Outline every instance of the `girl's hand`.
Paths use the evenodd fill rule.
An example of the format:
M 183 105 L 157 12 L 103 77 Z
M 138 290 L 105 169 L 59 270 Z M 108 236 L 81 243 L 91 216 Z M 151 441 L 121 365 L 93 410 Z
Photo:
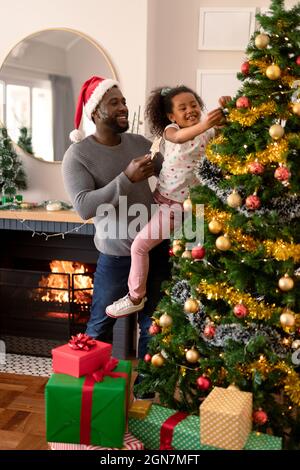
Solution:
M 205 130 L 207 130 L 213 127 L 218 126 L 222 124 L 224 124 L 224 115 L 222 111 L 222 109 L 218 108 L 217 109 L 210 111 L 207 115 L 203 121 L 203 125 L 205 126 Z
M 229 96 L 221 96 L 218 101 L 218 102 L 222 108 L 226 107 L 227 103 L 231 101 L 232 98 Z

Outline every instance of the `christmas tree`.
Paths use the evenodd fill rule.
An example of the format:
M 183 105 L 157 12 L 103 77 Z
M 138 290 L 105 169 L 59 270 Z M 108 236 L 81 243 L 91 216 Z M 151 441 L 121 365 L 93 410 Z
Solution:
M 299 188 L 300 178 L 300 48 L 300 4 L 286 12 L 283 0 L 273 0 L 268 14 L 256 16 L 262 30 L 254 32 L 247 49 L 247 60 L 243 63 L 238 77 L 242 83 L 237 95 L 231 100 L 226 111 L 227 124 L 207 148 L 206 157 L 199 164 L 197 171 L 201 185 L 191 190 L 192 205 L 204 204 L 204 246 L 196 246 L 191 250 L 185 250 L 185 239 L 174 240 L 171 251 L 174 256 L 172 281 L 165 286 L 166 294 L 153 316 L 153 323 L 149 330 L 152 337 L 148 353 L 139 365 L 139 371 L 145 378 L 139 386 L 140 394 L 154 390 L 158 392 L 161 403 L 173 408 L 199 414 L 199 406 L 214 386 L 227 387 L 232 384 L 253 394 L 253 429 L 285 437 L 285 447 L 296 448 L 300 445 L 299 405 L 300 401 L 300 196 Z
M 27 186 L 26 181 L 26 176 L 21 163 L 15 151 L 11 140 L 8 135 L 7 130 L 4 126 L 0 130 L 0 188 L 3 195 L 11 197 L 16 195 L 18 189 L 26 189 Z
M 34 155 L 34 153 L 32 147 L 32 139 L 31 134 L 27 128 L 26 127 L 22 127 L 21 129 L 20 127 L 20 135 L 18 141 L 18 146 L 28 153 L 32 155 Z

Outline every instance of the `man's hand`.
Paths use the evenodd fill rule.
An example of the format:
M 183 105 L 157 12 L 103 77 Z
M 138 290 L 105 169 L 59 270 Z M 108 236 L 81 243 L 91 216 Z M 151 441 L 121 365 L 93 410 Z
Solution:
M 151 158 L 151 154 L 149 154 L 144 156 L 133 159 L 127 167 L 124 172 L 125 174 L 132 183 L 142 181 L 154 175 L 154 164 Z

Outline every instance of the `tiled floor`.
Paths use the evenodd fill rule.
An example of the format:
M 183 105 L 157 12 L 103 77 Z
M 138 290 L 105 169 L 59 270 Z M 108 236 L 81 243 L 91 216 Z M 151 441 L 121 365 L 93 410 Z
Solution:
M 5 361 L 4 364 L 0 364 L 0 372 L 20 374 L 21 375 L 26 375 L 48 377 L 52 374 L 52 362 L 51 358 L 46 358 L 34 356 L 31 356 L 12 354 L 7 353 L 5 357 Z

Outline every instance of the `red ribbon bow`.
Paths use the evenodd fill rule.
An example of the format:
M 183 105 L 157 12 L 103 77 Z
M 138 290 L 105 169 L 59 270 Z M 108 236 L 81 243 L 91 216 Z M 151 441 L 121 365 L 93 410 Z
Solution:
M 188 416 L 188 414 L 184 412 L 176 412 L 176 413 L 170 416 L 162 425 L 160 432 L 160 450 L 173 450 L 173 447 L 171 445 L 173 437 L 174 429 L 176 425 Z
M 114 358 L 110 358 L 110 359 L 103 368 L 96 371 L 92 374 L 86 376 L 83 386 L 81 407 L 80 430 L 80 443 L 90 445 L 91 428 L 92 406 L 92 402 L 93 390 L 95 383 L 103 381 L 105 376 L 109 376 L 115 378 L 123 377 L 123 378 L 127 379 L 127 374 L 122 372 L 113 372 L 113 369 L 117 366 L 119 361 Z M 126 410 L 127 408 L 127 402 L 126 404 Z
M 96 342 L 94 339 L 87 335 L 82 333 L 80 333 L 75 336 L 72 336 L 68 343 L 69 347 L 75 350 L 79 350 L 88 351 L 93 347 L 95 346 Z

